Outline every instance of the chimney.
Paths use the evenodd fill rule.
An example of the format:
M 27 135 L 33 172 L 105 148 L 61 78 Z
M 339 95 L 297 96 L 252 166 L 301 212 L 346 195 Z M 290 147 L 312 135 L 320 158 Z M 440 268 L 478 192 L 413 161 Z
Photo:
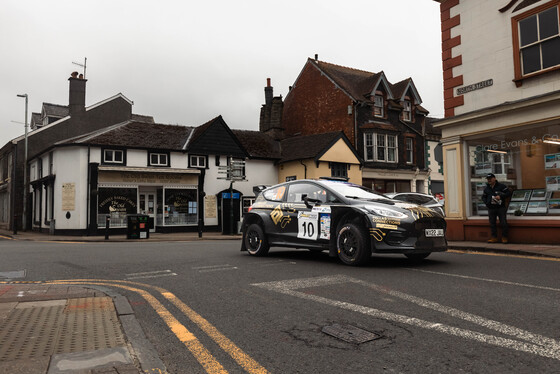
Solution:
M 317 60 L 318 62 L 318 54 L 315 54 L 314 58 L 316 62 Z
M 86 84 L 87 80 L 80 77 L 78 77 L 78 72 L 73 72 L 68 80 L 69 80 L 69 112 L 72 117 L 84 115 L 85 111 L 85 104 Z
M 265 88 L 265 105 L 267 105 L 267 106 L 271 104 L 273 97 L 273 88 L 271 85 L 271 79 L 269 78 L 267 78 L 267 85 Z

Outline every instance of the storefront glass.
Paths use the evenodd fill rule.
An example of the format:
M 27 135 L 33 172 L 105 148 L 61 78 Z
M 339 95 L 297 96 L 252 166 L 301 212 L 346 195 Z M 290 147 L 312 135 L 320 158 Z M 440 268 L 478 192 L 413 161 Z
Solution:
M 98 188 L 98 216 L 97 221 L 98 227 L 103 228 L 106 224 L 106 216 L 110 215 L 110 227 L 126 227 L 127 223 L 127 214 L 137 214 L 137 188 Z
M 196 224 L 198 218 L 197 195 L 197 190 L 193 189 L 164 189 L 164 199 L 165 203 L 163 211 L 163 217 L 166 226 L 176 226 Z
M 549 216 L 560 215 L 560 124 L 553 124 L 545 126 L 516 128 L 468 138 L 467 142 L 470 210 L 470 216 L 483 216 L 489 213 L 481 199 L 483 191 L 486 185 L 486 174 L 491 173 L 495 174 L 497 180 L 511 188 L 513 193 L 508 206 L 508 214 L 519 216 Z

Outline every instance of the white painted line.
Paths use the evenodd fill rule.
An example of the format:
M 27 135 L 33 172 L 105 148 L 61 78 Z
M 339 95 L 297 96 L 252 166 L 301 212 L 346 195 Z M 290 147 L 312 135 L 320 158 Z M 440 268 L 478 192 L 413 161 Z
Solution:
M 231 267 L 231 265 L 227 264 L 221 264 L 221 265 L 203 266 L 197 267 L 193 267 L 190 269 L 196 270 L 200 270 L 209 269 L 218 268 Z
M 223 267 L 221 268 L 205 269 L 199 270 L 199 273 L 215 272 L 217 271 L 234 270 L 238 270 L 238 267 Z
M 143 272 L 126 274 L 126 279 L 130 280 L 137 279 L 151 278 L 164 277 L 170 276 L 174 276 L 178 275 L 170 270 L 163 270 L 161 271 Z
M 132 273 L 126 274 L 127 278 L 129 276 L 134 276 L 151 275 L 163 273 L 171 273 L 171 270 L 162 270 L 160 271 L 142 272 L 136 273 Z
M 484 278 L 475 277 L 462 275 L 447 273 L 431 271 L 424 270 L 411 268 L 406 268 L 409 270 L 439 275 L 443 275 L 453 277 L 483 281 L 488 282 L 518 286 L 530 288 L 540 289 L 549 291 L 560 292 L 560 289 L 556 288 L 526 284 L 499 280 Z
M 260 265 L 275 264 L 282 263 L 286 261 L 280 259 L 280 260 L 262 261 L 256 261 L 247 263 L 247 265 Z
M 501 347 L 534 354 L 560 360 L 560 342 L 553 339 L 534 334 L 509 326 L 450 308 L 409 295 L 403 293 L 393 292 L 392 296 L 397 296 L 418 304 L 438 311 L 447 314 L 477 323 L 482 326 L 495 329 L 501 332 L 526 340 L 526 342 L 499 337 L 470 330 L 448 326 L 443 324 L 383 311 L 377 309 L 345 302 L 334 300 L 319 296 L 296 291 L 296 289 L 325 286 L 350 282 L 368 285 L 377 290 L 384 290 L 379 286 L 341 275 L 331 276 L 252 284 L 253 285 L 284 294 L 367 315 L 374 317 L 418 327 Z

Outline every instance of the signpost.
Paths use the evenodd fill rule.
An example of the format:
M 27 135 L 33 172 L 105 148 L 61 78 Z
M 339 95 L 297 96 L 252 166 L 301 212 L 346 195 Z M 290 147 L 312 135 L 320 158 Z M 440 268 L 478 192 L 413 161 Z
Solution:
M 228 180 L 230 181 L 229 196 L 223 196 L 224 200 L 229 197 L 230 203 L 230 230 L 229 234 L 234 234 L 234 199 L 235 195 L 239 198 L 239 194 L 234 194 L 233 191 L 233 183 L 236 181 L 245 181 L 245 161 L 239 160 L 235 160 L 230 156 L 228 159 L 228 165 L 218 167 L 218 174 L 222 174 L 216 179 Z

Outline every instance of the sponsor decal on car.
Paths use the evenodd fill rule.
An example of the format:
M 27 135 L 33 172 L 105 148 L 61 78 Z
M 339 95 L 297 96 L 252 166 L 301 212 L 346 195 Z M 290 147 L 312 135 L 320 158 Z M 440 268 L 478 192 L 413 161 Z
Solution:
M 436 217 L 437 215 L 432 209 L 420 206 L 416 206 L 418 207 L 409 208 L 405 208 L 410 211 L 414 219 L 425 218 L 432 217 Z
M 270 216 L 275 225 L 279 225 L 279 223 L 282 228 L 285 228 L 288 223 L 291 222 L 291 217 L 287 216 L 289 215 L 284 215 L 284 214 L 281 208 L 281 205 L 279 205 L 274 208 L 270 214 Z
M 399 227 L 395 225 L 391 225 L 379 223 L 375 225 L 377 226 L 375 227 L 380 228 L 392 230 L 397 230 L 398 228 Z

